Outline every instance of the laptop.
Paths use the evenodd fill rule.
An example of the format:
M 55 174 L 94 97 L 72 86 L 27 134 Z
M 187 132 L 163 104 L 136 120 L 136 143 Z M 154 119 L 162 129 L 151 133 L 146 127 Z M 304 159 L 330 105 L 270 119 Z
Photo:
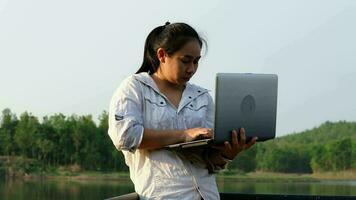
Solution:
M 278 76 L 274 74 L 231 73 L 218 73 L 216 76 L 215 101 L 215 111 L 214 134 L 212 139 L 200 139 L 189 142 L 180 143 L 167 146 L 169 148 L 187 148 L 197 146 L 212 144 L 221 144 L 226 141 L 231 141 L 231 130 L 238 130 L 243 127 L 245 130 L 247 142 L 257 135 L 258 139 L 257 142 L 275 138 L 276 123 L 277 103 Z

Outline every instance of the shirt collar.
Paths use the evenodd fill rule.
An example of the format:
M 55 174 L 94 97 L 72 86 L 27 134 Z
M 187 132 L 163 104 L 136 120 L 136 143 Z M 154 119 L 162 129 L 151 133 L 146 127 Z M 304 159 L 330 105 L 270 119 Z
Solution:
M 144 84 L 148 86 L 149 87 L 150 87 L 158 93 L 160 93 L 158 88 L 156 84 L 150 75 L 146 72 L 142 72 L 138 74 L 135 74 L 133 75 L 135 79 Z
M 184 106 L 189 103 L 195 99 L 199 96 L 205 93 L 206 93 L 210 91 L 206 89 L 191 83 L 187 82 L 186 85 L 186 87 L 183 92 L 181 101 L 180 105 Z M 165 97 L 159 90 L 156 84 L 150 75 L 146 72 L 142 72 L 138 74 L 134 74 L 134 78 L 144 84 L 151 88 L 156 92 L 164 97 Z

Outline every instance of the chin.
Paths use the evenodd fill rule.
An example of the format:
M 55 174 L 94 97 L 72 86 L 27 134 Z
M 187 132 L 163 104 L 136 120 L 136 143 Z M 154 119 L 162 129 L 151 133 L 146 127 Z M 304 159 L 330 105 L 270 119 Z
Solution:
M 184 79 L 178 83 L 181 85 L 184 85 L 190 81 L 188 80 Z
M 185 86 L 188 81 L 180 80 L 179 79 L 176 83 L 176 85 L 181 86 Z

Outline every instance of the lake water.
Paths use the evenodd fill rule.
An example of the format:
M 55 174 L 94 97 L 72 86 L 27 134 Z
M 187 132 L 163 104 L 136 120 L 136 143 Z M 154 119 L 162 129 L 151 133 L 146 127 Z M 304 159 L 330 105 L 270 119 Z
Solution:
M 57 200 L 67 199 L 65 200 L 84 199 L 89 200 L 103 199 L 128 193 L 133 192 L 133 186 L 130 180 L 110 181 L 103 181 L 87 180 L 83 181 L 51 180 L 33 180 L 27 181 L 13 180 L 3 181 L 0 182 L 0 199 L 18 200 L 21 199 L 34 199 L 38 200 L 43 199 Z M 221 192 L 254 193 L 271 194 L 288 194 L 333 195 L 339 195 L 356 196 L 356 181 L 332 181 L 310 182 L 270 182 L 266 181 L 262 182 L 256 182 L 248 181 L 240 182 L 237 180 L 228 180 L 220 179 L 217 181 L 220 193 Z

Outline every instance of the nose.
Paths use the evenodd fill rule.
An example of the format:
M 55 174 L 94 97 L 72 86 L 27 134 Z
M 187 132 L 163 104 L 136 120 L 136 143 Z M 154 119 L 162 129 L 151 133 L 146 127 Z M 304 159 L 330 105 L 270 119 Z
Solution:
M 195 72 L 196 68 L 195 64 L 192 62 L 190 63 L 189 64 L 186 71 L 187 71 L 187 73 L 191 74 Z

